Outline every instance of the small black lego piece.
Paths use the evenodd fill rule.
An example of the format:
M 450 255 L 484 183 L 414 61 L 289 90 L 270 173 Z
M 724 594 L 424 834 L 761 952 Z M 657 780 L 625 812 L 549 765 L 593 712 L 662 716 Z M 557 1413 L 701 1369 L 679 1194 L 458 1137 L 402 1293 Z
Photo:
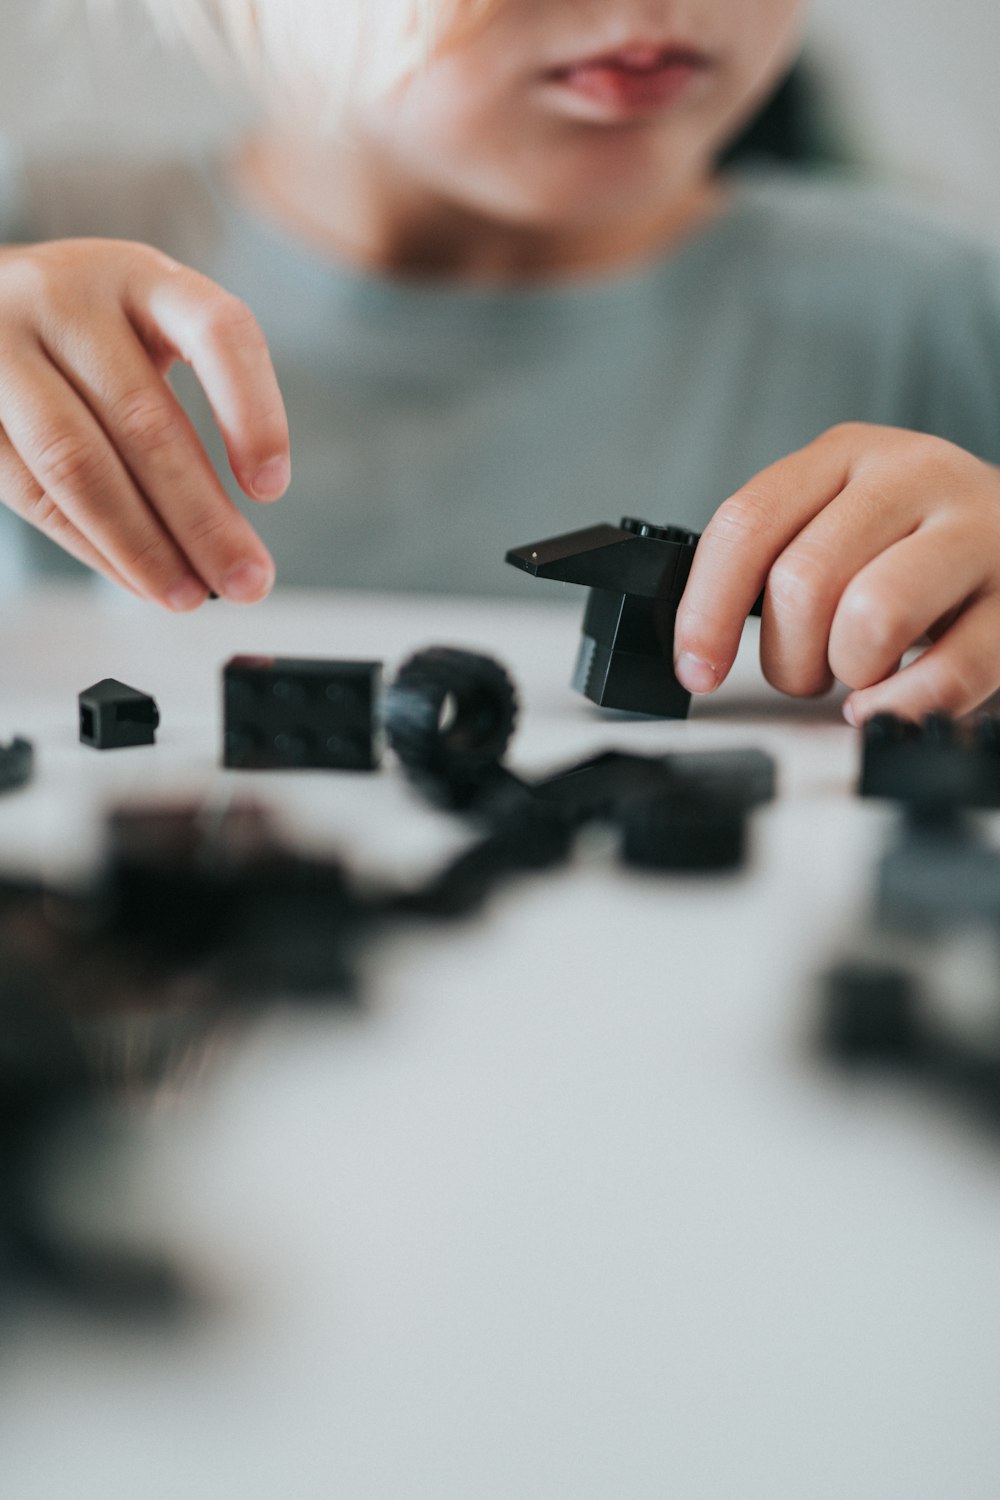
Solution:
M 747 810 L 738 801 L 706 796 L 659 796 L 640 793 L 626 803 L 622 811 L 621 861 L 632 868 L 675 873 L 718 872 L 740 868 L 745 863 L 747 838 Z
M 8 743 L 0 743 L 0 793 L 14 790 L 28 784 L 34 773 L 34 751 L 32 743 L 21 737 L 16 737 Z
M 917 998 L 913 978 L 906 970 L 887 961 L 856 959 L 839 964 L 824 976 L 820 1039 L 826 1053 L 844 1066 L 876 1063 L 880 1065 L 900 1064 L 912 1061 L 918 1053 L 920 1044 Z
M 590 590 L 583 623 L 583 633 L 572 686 L 599 706 L 669 718 L 686 718 L 692 697 L 679 683 L 673 671 L 673 641 L 676 615 L 701 534 L 674 526 L 662 527 L 626 516 L 619 527 L 601 524 L 510 550 L 505 561 L 533 576 L 585 586 Z M 758 600 L 752 613 L 759 613 L 763 600 Z
M 919 723 L 882 713 L 867 721 L 862 733 L 862 762 L 859 789 L 861 797 L 882 798 L 917 805 L 947 807 L 1000 808 L 1000 719 L 988 717 L 960 723 L 942 714 L 932 714 Z
M 100 749 L 126 748 L 154 744 L 156 731 L 160 721 L 159 710 L 153 698 L 114 679 L 104 679 L 79 694 L 79 736 L 81 743 Z
M 876 918 L 881 925 L 898 932 L 935 933 L 978 925 L 1000 927 L 1000 852 L 984 838 L 973 814 L 962 806 L 947 807 L 910 803 L 901 822 L 899 835 L 882 857 L 877 869 Z
M 378 716 L 382 668 L 381 662 L 236 656 L 225 665 L 223 674 L 224 766 L 235 769 L 307 769 L 374 770 L 380 762 L 380 736 Z
M 384 697 L 383 714 L 389 742 L 412 780 L 418 782 L 432 802 L 454 808 L 466 807 L 479 798 L 486 786 L 494 783 L 514 729 L 518 710 L 517 692 L 505 669 L 492 657 L 447 647 L 435 647 L 418 652 L 402 665 Z
M 879 1069 L 924 1087 L 952 1104 L 957 1104 L 992 1130 L 1000 1129 L 1000 1048 L 996 1034 L 984 1037 L 971 1033 L 932 1005 L 915 974 L 895 961 L 872 959 L 845 962 L 832 969 L 824 978 L 819 1040 L 826 1055 L 843 1070 Z

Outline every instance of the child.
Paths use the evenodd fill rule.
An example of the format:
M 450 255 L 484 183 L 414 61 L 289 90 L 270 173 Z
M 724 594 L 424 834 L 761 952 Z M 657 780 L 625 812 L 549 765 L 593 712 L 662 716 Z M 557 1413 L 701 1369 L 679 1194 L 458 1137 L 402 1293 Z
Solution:
M 140 595 L 179 610 L 197 607 L 210 590 L 251 602 L 282 581 L 494 591 L 517 583 L 500 562 L 507 546 L 625 512 L 707 529 L 677 621 L 677 674 L 695 692 L 711 691 L 728 673 L 747 609 L 767 582 L 760 654 L 770 682 L 794 695 L 822 693 L 836 676 L 852 689 L 845 716 L 971 710 L 1000 686 L 1000 318 L 993 257 L 866 191 L 772 177 L 726 180 L 713 164 L 788 65 L 796 50 L 804 0 L 381 0 L 146 0 L 161 20 L 230 43 L 252 67 L 269 104 L 267 121 L 230 162 L 170 167 L 141 177 L 120 167 L 23 163 L 11 185 L 16 206 L 0 261 L 0 497 L 69 552 Z M 164 379 L 177 360 L 191 366 L 211 406 L 239 488 L 261 503 L 278 499 L 290 482 L 286 399 L 295 436 L 295 496 L 246 520 L 216 477 L 210 428 L 190 391 L 187 416 Z M 900 672 L 905 650 L 929 635 L 935 644 Z

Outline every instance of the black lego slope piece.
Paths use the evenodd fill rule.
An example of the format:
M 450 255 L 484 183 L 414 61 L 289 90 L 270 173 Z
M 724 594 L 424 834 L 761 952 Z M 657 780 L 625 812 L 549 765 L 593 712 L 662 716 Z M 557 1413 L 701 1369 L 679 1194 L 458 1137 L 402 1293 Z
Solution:
M 661 526 L 626 516 L 619 527 L 600 524 L 509 550 L 505 561 L 534 577 L 584 586 L 590 590 L 583 623 L 583 633 L 572 686 L 599 706 L 661 717 L 686 718 L 691 696 L 679 683 L 673 671 L 673 643 L 676 612 L 689 576 L 700 534 L 675 526 Z M 761 612 L 759 599 L 752 613 Z

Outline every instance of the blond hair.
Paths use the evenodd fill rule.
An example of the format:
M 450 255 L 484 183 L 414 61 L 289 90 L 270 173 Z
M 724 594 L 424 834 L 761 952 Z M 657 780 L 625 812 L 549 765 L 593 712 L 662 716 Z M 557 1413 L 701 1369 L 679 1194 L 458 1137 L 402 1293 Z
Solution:
M 165 38 L 190 44 L 209 63 L 235 60 L 257 88 L 266 91 L 312 84 L 336 107 L 358 92 L 378 92 L 389 88 L 422 64 L 433 48 L 486 16 L 499 0 L 139 0 Z

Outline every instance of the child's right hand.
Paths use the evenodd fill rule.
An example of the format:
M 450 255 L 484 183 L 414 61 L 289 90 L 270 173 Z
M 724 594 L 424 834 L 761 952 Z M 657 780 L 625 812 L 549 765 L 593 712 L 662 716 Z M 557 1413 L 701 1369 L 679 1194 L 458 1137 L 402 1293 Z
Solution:
M 192 366 L 212 405 L 237 480 L 246 494 L 262 502 L 279 498 L 290 478 L 287 418 L 263 334 L 247 306 L 205 278 L 143 244 L 88 239 L 0 249 L 0 500 L 80 559 L 138 595 L 179 611 L 195 608 L 213 591 L 239 603 L 260 600 L 273 585 L 274 567 L 267 550 L 227 495 L 165 376 L 179 359 Z

